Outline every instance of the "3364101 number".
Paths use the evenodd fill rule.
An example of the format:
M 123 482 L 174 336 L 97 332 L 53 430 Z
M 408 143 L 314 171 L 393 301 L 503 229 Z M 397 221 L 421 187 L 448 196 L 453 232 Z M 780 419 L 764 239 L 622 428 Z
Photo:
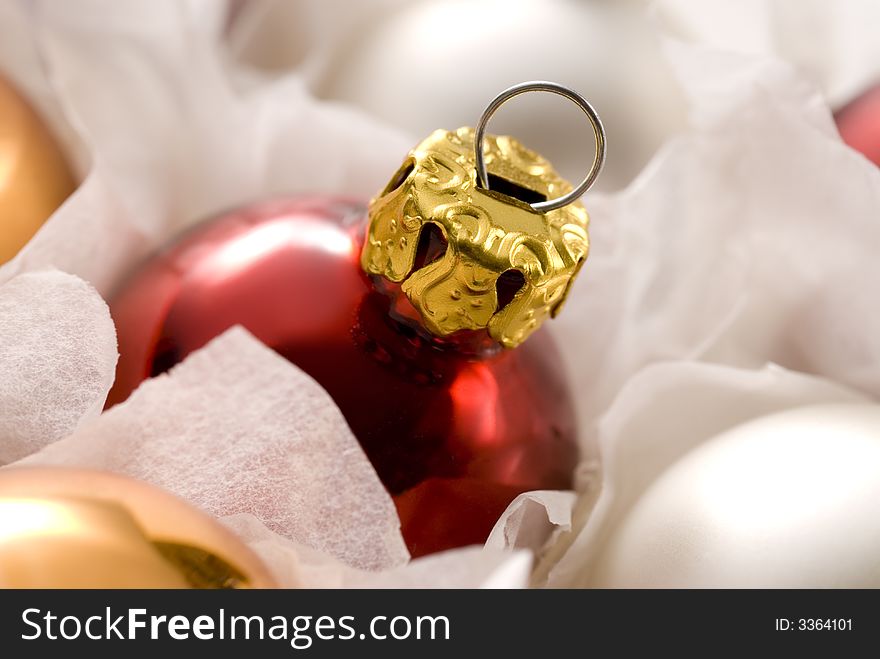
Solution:
M 797 626 L 798 630 L 805 631 L 819 631 L 823 630 L 834 631 L 852 631 L 852 619 L 836 618 L 813 618 L 803 619 L 798 619 Z

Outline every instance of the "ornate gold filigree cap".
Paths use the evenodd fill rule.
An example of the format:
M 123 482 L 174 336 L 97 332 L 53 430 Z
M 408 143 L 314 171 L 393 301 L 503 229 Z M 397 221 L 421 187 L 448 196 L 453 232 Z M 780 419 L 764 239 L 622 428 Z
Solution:
M 577 199 L 594 182 L 604 159 L 604 130 L 594 110 L 581 96 L 554 83 L 532 82 L 506 89 L 486 109 L 476 129 L 438 130 L 414 148 L 384 190 L 370 203 L 368 232 L 360 260 L 365 271 L 397 283 L 420 314 L 425 328 L 436 336 L 447 336 L 461 330 L 487 329 L 490 337 L 505 347 L 515 347 L 525 340 L 549 316 L 557 315 L 573 281 L 588 254 L 588 215 Z M 592 169 L 576 188 L 559 176 L 547 160 L 510 137 L 483 135 L 488 119 L 504 101 L 526 91 L 551 91 L 573 99 L 587 114 L 593 126 L 597 147 Z M 445 252 L 433 261 L 415 266 L 422 233 L 433 226 L 440 231 L 447 244 Z M 501 291 L 502 281 L 519 287 L 509 300 Z

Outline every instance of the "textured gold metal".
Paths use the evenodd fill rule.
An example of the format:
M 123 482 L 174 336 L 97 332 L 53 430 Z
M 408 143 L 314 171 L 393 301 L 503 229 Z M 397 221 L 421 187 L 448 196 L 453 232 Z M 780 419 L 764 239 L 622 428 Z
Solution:
M 368 232 L 361 258 L 364 271 L 402 284 L 402 289 L 422 317 L 425 328 L 437 336 L 447 336 L 460 330 L 487 328 L 491 338 L 509 349 L 520 344 L 548 317 L 557 315 L 572 283 L 588 254 L 588 214 L 579 202 L 543 213 L 533 210 L 527 202 L 494 189 L 478 187 L 472 128 L 461 128 L 455 131 L 437 130 L 415 148 L 383 192 L 370 203 Z M 489 175 L 549 199 L 567 193 L 573 187 L 558 175 L 547 160 L 510 137 L 486 135 L 485 159 Z M 449 243 L 444 256 L 413 272 L 420 234 L 429 222 L 438 226 Z M 526 282 L 503 309 L 499 309 L 495 282 L 507 270 L 520 270 Z

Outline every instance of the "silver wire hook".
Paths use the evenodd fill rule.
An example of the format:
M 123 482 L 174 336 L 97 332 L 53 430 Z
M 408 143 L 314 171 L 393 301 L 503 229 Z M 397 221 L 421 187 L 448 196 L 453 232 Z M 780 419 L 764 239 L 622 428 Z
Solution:
M 557 83 L 546 81 L 530 81 L 515 85 L 503 91 L 491 101 L 484 111 L 476 127 L 474 140 L 477 172 L 480 184 L 484 189 L 489 189 L 488 174 L 485 162 L 483 140 L 487 124 L 499 107 L 512 98 L 521 94 L 534 91 L 550 92 L 567 98 L 576 104 L 587 116 L 594 132 L 596 147 L 595 157 L 591 167 L 584 179 L 569 193 L 555 199 L 534 203 L 530 205 L 535 211 L 545 212 L 563 207 L 577 200 L 592 186 L 599 174 L 604 163 L 606 150 L 606 139 L 604 127 L 596 111 L 588 101 L 576 92 Z

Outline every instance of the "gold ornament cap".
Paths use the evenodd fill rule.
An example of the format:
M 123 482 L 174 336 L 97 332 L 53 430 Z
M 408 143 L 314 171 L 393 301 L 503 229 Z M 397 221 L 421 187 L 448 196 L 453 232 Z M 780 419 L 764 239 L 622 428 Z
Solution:
M 437 130 L 413 149 L 384 190 L 370 203 L 368 232 L 360 259 L 364 271 L 399 284 L 429 332 L 443 338 L 461 330 L 487 330 L 491 338 L 508 349 L 518 346 L 548 318 L 557 315 L 589 251 L 588 214 L 577 198 L 591 186 L 604 162 L 605 144 L 604 130 L 596 112 L 582 96 L 553 82 L 528 82 L 504 91 L 490 103 L 475 129 Z M 596 140 L 596 155 L 591 170 L 576 188 L 561 177 L 547 160 L 511 137 L 484 135 L 489 117 L 508 99 L 528 91 L 549 91 L 571 99 L 589 116 Z M 422 232 L 434 226 L 446 241 L 445 254 L 415 269 Z M 519 286 L 512 298 L 499 306 L 499 283 L 503 278 Z

